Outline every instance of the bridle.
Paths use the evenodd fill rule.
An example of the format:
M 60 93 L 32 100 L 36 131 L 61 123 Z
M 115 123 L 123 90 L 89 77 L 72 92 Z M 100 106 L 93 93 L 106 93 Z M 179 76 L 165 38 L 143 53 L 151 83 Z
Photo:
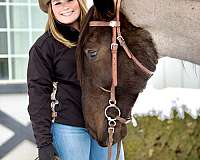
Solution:
M 108 147 L 108 160 L 111 160 L 112 156 L 112 146 L 113 142 L 114 128 L 116 124 L 116 120 L 120 121 L 122 123 L 128 124 L 127 123 L 131 121 L 124 118 L 120 117 L 121 113 L 119 108 L 116 105 L 115 92 L 115 88 L 117 85 L 117 53 L 118 45 L 117 41 L 119 41 L 119 44 L 122 46 L 126 53 L 129 58 L 133 60 L 133 61 L 140 69 L 142 71 L 149 77 L 154 73 L 148 69 L 141 63 L 140 63 L 127 46 L 125 41 L 121 34 L 120 25 L 120 12 L 121 0 L 117 0 L 116 5 L 116 15 L 114 19 L 109 22 L 105 21 L 91 21 L 89 22 L 89 26 L 94 27 L 103 27 L 107 26 L 112 27 L 112 41 L 111 45 L 112 63 L 112 81 L 111 90 L 109 91 L 101 87 L 101 89 L 105 91 L 110 92 L 110 97 L 109 104 L 105 109 L 105 115 L 108 121 L 108 127 L 109 140 Z M 113 118 L 107 114 L 107 112 L 110 108 L 114 108 L 118 113 L 118 115 L 114 118 Z M 116 160 L 118 160 L 120 152 L 121 145 L 121 142 L 118 142 L 117 153 Z M 136 120 L 132 117 L 133 124 L 137 125 Z
M 113 142 L 114 128 L 116 125 L 116 120 L 126 124 L 131 121 L 129 120 L 131 119 L 127 119 L 120 117 L 121 113 L 119 108 L 116 105 L 115 92 L 115 88 L 117 85 L 117 53 L 118 45 L 117 41 L 118 41 L 125 51 L 128 57 L 133 60 L 133 61 L 140 69 L 143 72 L 148 76 L 150 77 L 153 73 L 148 69 L 141 63 L 140 63 L 127 46 L 125 41 L 121 34 L 120 27 L 120 12 L 121 0 L 117 0 L 116 5 L 116 15 L 114 19 L 109 22 L 105 21 L 91 21 L 89 22 L 89 26 L 94 27 L 103 27 L 107 26 L 112 27 L 112 41 L 111 45 L 112 63 L 112 81 L 111 90 L 109 91 L 101 87 L 102 91 L 110 92 L 110 97 L 109 104 L 105 109 L 105 115 L 108 121 L 108 132 L 109 136 L 108 151 L 108 160 L 111 160 L 112 156 L 112 146 Z M 107 111 L 111 108 L 115 109 L 118 113 L 118 115 L 114 118 L 108 115 Z M 116 160 L 118 160 L 121 146 L 120 147 L 121 142 L 118 143 Z M 132 121 L 137 125 L 136 121 L 132 116 Z

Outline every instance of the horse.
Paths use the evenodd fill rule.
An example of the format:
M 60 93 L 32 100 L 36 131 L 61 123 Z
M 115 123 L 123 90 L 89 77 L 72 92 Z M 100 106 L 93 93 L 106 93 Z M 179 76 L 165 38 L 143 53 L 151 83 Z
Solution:
M 85 125 L 92 137 L 102 146 L 109 146 L 109 136 L 108 132 L 109 126 L 109 119 L 106 118 L 106 114 L 113 118 L 117 115 L 124 119 L 130 119 L 132 108 L 137 98 L 139 93 L 143 91 L 150 76 L 146 73 L 134 62 L 127 56 L 122 46 L 118 46 L 117 69 L 117 74 L 118 78 L 117 85 L 115 88 L 115 95 L 116 103 L 114 102 L 110 103 L 110 96 L 113 84 L 112 71 L 112 55 L 111 51 L 112 35 L 112 27 L 90 27 L 89 24 L 92 21 L 105 21 L 109 22 L 115 18 L 116 11 L 114 2 L 106 0 L 103 4 L 99 1 L 94 1 L 94 6 L 89 11 L 81 27 L 79 39 L 76 52 L 77 72 L 80 82 L 82 90 L 82 107 L 85 120 Z M 120 23 L 121 33 L 127 45 L 134 56 L 143 66 L 152 72 L 155 71 L 158 60 L 158 53 L 152 38 L 149 32 L 140 27 L 135 26 L 131 24 L 125 15 L 120 11 Z M 127 132 L 126 124 L 117 120 L 114 128 L 113 143 L 119 142 L 126 136 Z M 116 105 L 119 110 L 115 109 Z M 104 110 L 108 108 L 108 112 Z
M 155 44 L 156 49 L 159 54 L 159 58 L 164 57 L 169 57 L 188 61 L 198 65 L 200 65 L 200 1 L 198 0 L 145 0 L 123 0 L 121 6 L 121 10 L 126 16 L 129 20 L 131 24 L 142 28 L 146 30 L 150 33 Z M 103 6 L 105 0 L 100 1 L 98 0 L 93 0 L 100 2 L 96 2 L 97 6 Z M 112 1 L 114 0 L 107 0 Z

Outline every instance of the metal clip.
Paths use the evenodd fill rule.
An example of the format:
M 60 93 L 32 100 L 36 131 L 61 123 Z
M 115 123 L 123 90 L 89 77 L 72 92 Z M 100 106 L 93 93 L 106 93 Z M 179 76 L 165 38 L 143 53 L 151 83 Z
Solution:
M 117 50 L 118 48 L 118 44 L 116 43 L 111 43 L 111 50 Z
M 117 37 L 117 39 L 119 42 L 122 47 L 125 43 L 125 40 L 124 39 L 121 35 Z

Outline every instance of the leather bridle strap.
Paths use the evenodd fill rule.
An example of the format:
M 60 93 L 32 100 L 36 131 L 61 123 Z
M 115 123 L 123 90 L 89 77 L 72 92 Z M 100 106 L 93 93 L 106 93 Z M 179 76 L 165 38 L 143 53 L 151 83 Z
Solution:
M 108 129 L 109 140 L 108 145 L 108 160 L 111 160 L 112 156 L 112 150 L 113 138 L 114 130 L 114 126 L 110 127 Z
M 115 27 L 120 26 L 120 22 L 118 21 L 113 21 L 115 20 L 109 22 L 105 21 L 93 21 L 89 22 L 89 26 L 93 26 L 93 27 L 97 26 L 100 27 L 104 27 L 108 26 L 111 27 Z
M 117 28 L 120 28 L 120 25 L 119 16 L 118 19 L 116 15 L 116 21 L 115 26 L 112 26 L 112 42 L 111 46 L 112 60 L 112 83 L 110 95 L 110 101 L 115 104 L 116 104 L 115 93 L 115 88 L 117 85 L 117 51 L 118 47 L 117 40 Z M 113 131 L 109 131 L 108 134 L 109 132 L 109 137 L 108 154 L 108 160 L 111 160 L 112 158 L 112 146 L 113 142 L 114 127 L 116 126 L 109 126 L 108 130 L 113 130 Z M 117 7 L 116 12 L 116 13 L 120 12 L 120 8 Z M 121 0 L 117 0 L 117 4 L 122 2 L 121 1 Z M 117 157 L 116 157 L 116 160 L 119 158 Z
M 88 24 L 91 26 L 108 26 L 112 27 L 112 42 L 111 46 L 112 60 L 112 82 L 110 96 L 110 102 L 114 104 L 114 105 L 116 104 L 115 93 L 115 88 L 117 85 L 117 51 L 118 47 L 117 40 L 117 28 L 120 28 L 119 13 L 120 8 L 121 0 L 117 0 L 117 3 L 116 16 L 115 20 L 109 22 L 101 21 L 92 21 Z M 111 160 L 112 158 L 112 149 L 113 139 L 114 129 L 115 125 L 109 125 L 108 130 L 109 137 L 108 148 L 108 160 Z M 121 149 L 117 149 L 117 155 L 116 160 L 119 158 L 120 150 Z M 118 145 L 118 147 L 122 147 L 120 146 Z
M 140 63 L 137 59 L 132 53 L 126 44 L 125 41 L 122 36 L 118 36 L 117 39 L 119 42 L 121 46 L 122 46 L 126 53 L 129 58 L 133 60 L 133 61 L 145 74 L 149 76 L 153 75 L 153 72 L 148 69 L 145 67 L 144 66 L 144 65 Z M 118 35 L 120 35 L 119 32 Z

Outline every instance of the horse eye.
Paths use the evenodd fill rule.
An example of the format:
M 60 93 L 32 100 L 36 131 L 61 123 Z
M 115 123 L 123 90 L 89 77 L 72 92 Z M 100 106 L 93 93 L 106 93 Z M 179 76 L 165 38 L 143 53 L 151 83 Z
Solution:
M 91 60 L 95 60 L 97 56 L 97 51 L 93 50 L 88 50 L 86 51 L 87 57 Z

